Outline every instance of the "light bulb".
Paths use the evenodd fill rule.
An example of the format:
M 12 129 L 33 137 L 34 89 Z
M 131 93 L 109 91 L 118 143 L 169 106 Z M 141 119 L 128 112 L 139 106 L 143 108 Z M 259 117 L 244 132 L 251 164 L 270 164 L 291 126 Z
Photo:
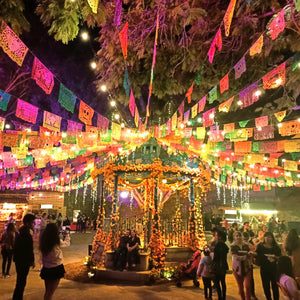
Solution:
M 258 90 L 253 94 L 257 97 L 259 97 L 261 95 L 261 91 L 259 90 Z
M 240 99 L 237 103 L 240 107 L 243 103 Z
M 110 103 L 112 107 L 113 105 L 113 108 L 116 104 L 116 103 L 113 99 Z
M 92 69 L 96 69 L 97 66 L 96 61 L 95 63 L 94 61 L 90 63 L 90 65 Z
M 282 78 L 278 78 L 276 81 L 276 85 L 281 85 L 282 81 Z
M 101 87 L 101 91 L 106 92 L 107 88 L 106 85 L 101 85 L 100 89 Z
M 117 121 L 120 117 L 120 115 L 119 114 L 115 114 L 115 119 L 117 119 Z
M 89 36 L 87 32 L 85 31 L 81 33 L 81 37 L 83 41 L 84 39 L 84 41 L 88 40 Z

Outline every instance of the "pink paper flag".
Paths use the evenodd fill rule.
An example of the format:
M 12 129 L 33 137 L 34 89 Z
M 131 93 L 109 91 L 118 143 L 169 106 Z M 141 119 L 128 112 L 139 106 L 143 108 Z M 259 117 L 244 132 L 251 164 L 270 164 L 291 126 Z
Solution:
M 134 96 L 132 90 L 131 91 L 130 95 L 129 108 L 132 116 L 134 117 L 135 107 L 135 101 Z
M 44 111 L 43 122 L 43 127 L 44 127 L 50 130 L 58 132 L 60 131 L 61 119 L 61 117 L 51 113 L 47 111 Z
M 213 125 L 214 121 L 215 112 L 215 108 L 213 108 L 203 113 L 203 126 L 205 127 L 209 127 Z
M 34 62 L 32 70 L 32 76 L 31 74 L 32 79 L 34 79 L 39 86 L 44 90 L 46 94 L 50 94 L 52 91 L 54 84 L 54 78 L 52 73 L 35 57 L 34 60 Z
M 261 116 L 263 117 L 255 118 L 255 124 L 256 128 L 260 128 L 268 125 L 268 116 Z
M 70 133 L 82 132 L 82 127 L 84 126 L 80 123 L 69 120 L 67 120 L 68 124 L 67 128 L 67 132 Z
M 204 110 L 206 103 L 206 96 L 204 96 L 198 103 L 198 113 L 202 112 Z
M 38 108 L 30 104 L 19 99 L 18 100 L 16 114 L 17 117 L 22 119 L 28 122 L 35 124 L 38 113 Z
M 276 39 L 279 34 L 279 33 L 283 31 L 285 27 L 285 20 L 284 13 L 284 9 L 282 9 L 275 18 L 272 22 L 269 27 L 270 28 L 270 32 L 272 40 Z

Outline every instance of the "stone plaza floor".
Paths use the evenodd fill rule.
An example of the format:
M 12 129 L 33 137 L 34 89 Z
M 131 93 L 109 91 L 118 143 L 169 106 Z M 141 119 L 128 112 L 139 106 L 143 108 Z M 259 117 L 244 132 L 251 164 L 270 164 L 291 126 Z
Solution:
M 144 285 L 140 286 L 134 285 L 110 283 L 108 282 L 98 284 L 94 283 L 83 283 L 62 279 L 54 295 L 53 299 L 60 300 L 78 300 L 107 299 L 133 300 L 138 299 L 148 300 L 153 299 L 161 300 L 166 299 L 176 299 L 180 300 L 187 299 L 204 299 L 203 288 L 203 284 L 201 279 L 200 288 L 194 288 L 191 281 L 185 281 L 181 288 L 177 288 L 173 282 L 165 284 L 160 284 L 149 286 Z M 91 244 L 94 235 L 91 233 L 75 233 L 71 235 L 71 246 L 68 248 L 63 248 L 64 262 L 66 264 L 83 261 L 87 253 L 88 244 Z M 44 289 L 44 282 L 39 276 L 38 254 L 36 251 L 36 268 L 31 270 L 27 279 L 27 284 L 24 295 L 24 300 L 38 300 L 43 299 Z M 11 278 L 0 279 L 0 299 L 5 300 L 12 299 L 16 278 L 15 268 L 13 263 L 11 270 Z M 232 274 L 226 275 L 227 291 L 227 300 L 233 300 L 240 299 L 236 282 Z M 258 299 L 265 299 L 263 292 L 258 268 L 254 270 L 256 290 L 256 295 Z M 217 299 L 216 293 L 213 293 L 213 299 Z M 2 257 L 1 255 L 0 265 L 2 265 Z

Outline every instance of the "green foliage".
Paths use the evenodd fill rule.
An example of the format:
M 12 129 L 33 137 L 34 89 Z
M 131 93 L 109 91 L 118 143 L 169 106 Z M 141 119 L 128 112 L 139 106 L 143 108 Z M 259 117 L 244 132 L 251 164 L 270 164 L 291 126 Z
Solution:
M 49 34 L 54 36 L 55 40 L 61 41 L 65 44 L 77 37 L 79 30 L 81 26 L 85 20 L 89 27 L 99 26 L 105 19 L 105 13 L 102 6 L 100 5 L 98 14 L 93 14 L 91 9 L 86 0 L 71 1 L 67 0 L 66 1 L 58 0 L 39 0 L 36 12 L 39 16 L 44 25 L 50 26 Z
M 24 31 L 29 31 L 30 27 L 30 26 L 23 13 L 24 9 L 24 5 L 23 0 L 0 0 L 0 20 L 4 20 L 13 30 L 16 34 L 20 34 Z

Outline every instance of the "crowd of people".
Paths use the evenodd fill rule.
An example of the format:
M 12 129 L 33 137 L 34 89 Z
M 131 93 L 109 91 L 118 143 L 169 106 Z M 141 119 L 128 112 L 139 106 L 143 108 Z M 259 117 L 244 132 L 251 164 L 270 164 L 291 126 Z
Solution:
M 235 222 L 228 229 L 223 226 L 212 228 L 213 239 L 208 243 L 208 248 L 204 250 L 204 256 L 200 261 L 198 268 L 197 274 L 202 277 L 204 286 L 205 299 L 211 299 L 212 295 L 212 283 L 213 281 L 219 300 L 226 300 L 226 283 L 225 278 L 228 270 L 227 255 L 230 249 L 232 256 L 232 270 L 238 287 L 240 298 L 244 300 L 257 299 L 255 293 L 255 285 L 253 273 L 253 265 L 260 266 L 260 275 L 264 293 L 267 300 L 279 300 L 279 289 L 281 290 L 284 297 L 289 300 L 300 300 L 300 240 L 295 229 L 290 230 L 285 236 L 286 227 L 282 228 L 281 227 L 283 238 L 279 237 L 282 244 L 278 245 L 273 233 L 274 231 L 280 233 L 280 231 L 275 231 L 274 221 L 271 217 L 269 224 L 252 229 L 249 222 L 245 222 L 243 226 L 239 227 Z M 228 236 L 229 243 L 225 244 Z
M 13 215 L 8 221 L 5 230 L 1 237 L 1 253 L 3 258 L 2 267 L 2 278 L 6 278 L 10 276 L 10 271 L 12 260 L 14 261 L 17 275 L 16 284 L 13 296 L 13 300 L 18 300 L 23 299 L 23 295 L 30 267 L 35 268 L 35 263 L 33 242 L 35 237 L 39 243 L 40 257 L 40 276 L 45 282 L 45 290 L 44 299 L 47 300 L 51 299 L 59 283 L 65 272 L 63 264 L 63 258 L 61 248 L 70 246 L 71 239 L 70 234 L 70 223 L 67 217 L 63 220 L 61 213 L 55 218 L 44 213 L 40 218 L 30 214 L 25 215 L 23 219 L 23 225 L 16 231 Z

